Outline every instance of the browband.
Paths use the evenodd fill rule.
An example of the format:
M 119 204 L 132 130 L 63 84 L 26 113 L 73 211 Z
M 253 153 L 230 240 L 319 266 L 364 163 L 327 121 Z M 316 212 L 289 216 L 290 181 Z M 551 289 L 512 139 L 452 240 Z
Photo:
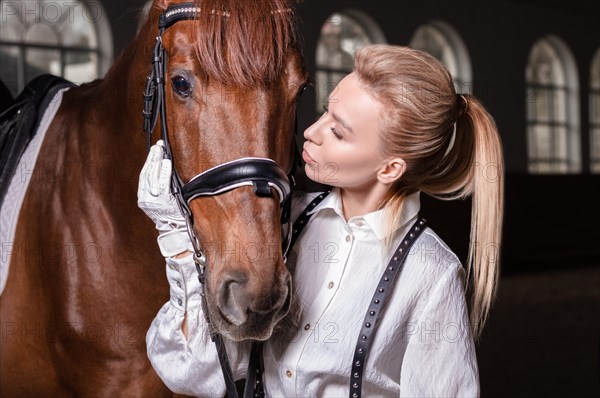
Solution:
M 170 6 L 165 12 L 160 15 L 158 25 L 159 29 L 166 29 L 174 23 L 180 20 L 185 20 L 198 19 L 201 11 L 201 7 L 197 6 L 192 2 L 187 2 L 189 3 L 184 3 Z

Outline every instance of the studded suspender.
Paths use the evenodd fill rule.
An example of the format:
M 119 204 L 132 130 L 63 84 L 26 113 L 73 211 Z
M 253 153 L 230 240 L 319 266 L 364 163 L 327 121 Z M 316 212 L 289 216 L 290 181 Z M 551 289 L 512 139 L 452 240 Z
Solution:
M 374 294 L 364 319 L 355 349 L 350 380 L 350 398 L 357 398 L 361 397 L 362 389 L 362 378 L 367 356 L 372 342 L 372 335 L 376 327 L 389 292 L 391 291 L 397 275 L 413 244 L 425 228 L 426 220 L 423 218 L 419 218 L 412 227 L 408 234 L 403 239 L 398 248 L 394 253 L 380 281 Z
M 302 231 L 308 222 L 312 215 L 306 214 L 317 206 L 331 191 L 326 191 L 314 198 L 296 220 L 293 225 L 292 236 L 290 244 L 290 248 L 292 248 L 299 235 Z

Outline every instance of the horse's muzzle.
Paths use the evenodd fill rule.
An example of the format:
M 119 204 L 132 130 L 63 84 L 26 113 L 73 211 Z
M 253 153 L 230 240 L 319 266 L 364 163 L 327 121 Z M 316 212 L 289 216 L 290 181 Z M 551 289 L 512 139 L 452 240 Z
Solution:
M 290 309 L 292 289 L 291 275 L 286 271 L 279 281 L 274 281 L 271 289 L 264 290 L 264 281 L 250 281 L 247 271 L 229 271 L 223 278 L 218 288 L 216 305 L 224 323 L 232 329 L 237 329 L 236 336 L 226 336 L 233 340 L 262 339 L 268 338 L 275 324 L 285 316 Z

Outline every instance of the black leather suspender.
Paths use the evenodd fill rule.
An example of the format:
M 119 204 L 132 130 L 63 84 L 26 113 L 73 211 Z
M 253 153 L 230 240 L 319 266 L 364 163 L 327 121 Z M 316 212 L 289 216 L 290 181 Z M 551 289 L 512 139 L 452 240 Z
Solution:
M 290 244 L 290 248 L 292 248 L 296 241 L 299 235 L 302 231 L 308 222 L 312 215 L 306 214 L 315 208 L 331 191 L 327 191 L 314 198 L 296 220 L 293 225 L 292 236 Z
M 352 366 L 350 381 L 350 398 L 357 398 L 361 397 L 362 389 L 362 378 L 367 356 L 373 339 L 371 337 L 376 327 L 387 298 L 389 297 L 388 293 L 391 291 L 397 275 L 413 244 L 425 228 L 426 220 L 420 217 L 413 225 L 410 231 L 404 238 L 395 252 L 386 269 L 380 281 L 374 294 L 366 314 L 357 341 Z

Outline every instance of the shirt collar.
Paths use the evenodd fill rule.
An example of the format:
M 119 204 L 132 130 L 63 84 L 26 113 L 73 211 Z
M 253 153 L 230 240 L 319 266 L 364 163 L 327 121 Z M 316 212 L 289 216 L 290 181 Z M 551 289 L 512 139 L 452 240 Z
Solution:
M 399 224 L 395 226 L 394 231 L 400 228 L 417 216 L 420 210 L 420 190 L 405 197 L 401 208 L 401 212 Z M 309 215 L 328 208 L 334 210 L 340 217 L 344 218 L 339 187 L 332 187 L 331 192 L 314 208 L 307 213 Z M 354 216 L 348 221 L 358 218 L 362 218 L 374 232 L 378 239 L 382 239 L 386 237 L 384 233 L 383 226 L 384 209 L 380 209 L 361 216 Z

